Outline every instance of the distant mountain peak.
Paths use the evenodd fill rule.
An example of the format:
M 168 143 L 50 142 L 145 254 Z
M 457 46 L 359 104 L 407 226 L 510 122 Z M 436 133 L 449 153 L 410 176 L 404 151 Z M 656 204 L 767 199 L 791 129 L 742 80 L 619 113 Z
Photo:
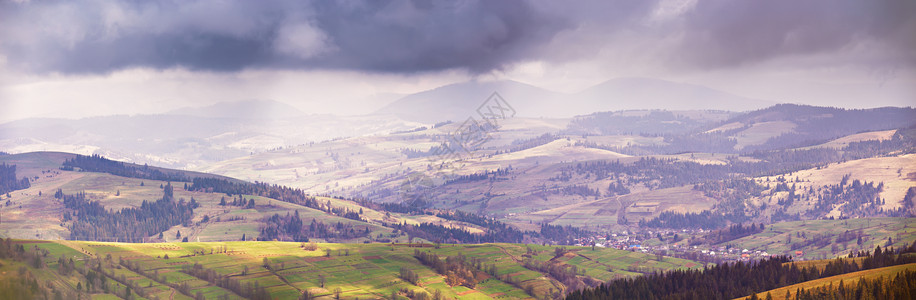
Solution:
M 378 110 L 379 114 L 392 114 L 407 120 L 430 123 L 448 120 L 459 121 L 475 115 L 475 109 L 485 101 L 493 92 L 497 92 L 523 117 L 570 117 L 604 111 L 657 109 L 666 110 L 710 110 L 747 111 L 772 106 L 773 102 L 739 96 L 700 85 L 674 82 L 661 79 L 629 77 L 608 80 L 576 93 L 568 94 L 551 91 L 529 84 L 512 80 L 478 81 L 469 81 L 451 84 L 405 96 Z
M 477 115 L 476 109 L 486 101 L 494 92 L 498 92 L 511 106 L 517 110 L 520 116 L 539 116 L 539 112 L 543 111 L 542 106 L 551 102 L 561 94 L 532 85 L 511 80 L 480 81 L 472 80 L 447 85 L 405 96 L 387 105 L 375 112 L 381 114 L 392 114 L 407 120 L 417 121 L 427 123 L 434 123 L 449 120 L 460 122 Z

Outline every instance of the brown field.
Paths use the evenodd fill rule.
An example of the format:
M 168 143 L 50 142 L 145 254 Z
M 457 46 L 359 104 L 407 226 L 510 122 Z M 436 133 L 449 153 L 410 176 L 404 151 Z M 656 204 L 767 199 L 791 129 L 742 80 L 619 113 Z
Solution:
M 855 142 L 874 140 L 882 141 L 891 139 L 898 130 L 886 130 L 884 131 L 878 131 L 858 133 L 843 137 L 818 145 L 803 148 L 801 149 L 822 148 L 828 148 L 841 149 L 845 147 L 850 143 Z
M 898 156 L 871 158 L 831 164 L 823 168 L 818 168 L 803 170 L 785 175 L 786 179 L 797 185 L 798 188 L 807 188 L 811 186 L 816 188 L 826 185 L 838 184 L 844 175 L 851 174 L 851 180 L 857 179 L 884 183 L 884 190 L 880 195 L 886 202 L 884 209 L 894 209 L 899 207 L 908 188 L 916 186 L 916 178 L 910 178 L 909 174 L 916 172 L 916 154 L 907 154 Z M 773 182 L 777 176 L 759 177 L 757 182 L 764 182 L 768 179 Z M 799 181 L 795 182 L 797 176 Z

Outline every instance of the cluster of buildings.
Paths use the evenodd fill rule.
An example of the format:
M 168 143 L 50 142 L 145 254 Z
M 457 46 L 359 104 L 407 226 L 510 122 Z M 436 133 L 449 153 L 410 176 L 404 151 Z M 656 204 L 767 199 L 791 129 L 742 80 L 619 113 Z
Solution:
M 653 254 L 658 254 L 700 261 L 711 262 L 744 261 L 757 260 L 773 256 L 765 251 L 744 249 L 736 247 L 704 244 L 692 246 L 688 244 L 689 237 L 701 235 L 709 231 L 699 230 L 669 230 L 636 232 L 625 232 L 583 237 L 574 241 L 575 246 L 592 246 L 596 248 L 608 248 Z M 796 253 L 796 258 L 804 253 Z

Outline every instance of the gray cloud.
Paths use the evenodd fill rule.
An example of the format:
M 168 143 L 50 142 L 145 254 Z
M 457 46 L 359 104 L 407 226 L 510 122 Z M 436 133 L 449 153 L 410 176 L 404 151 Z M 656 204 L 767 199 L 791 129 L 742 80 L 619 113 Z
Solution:
M 853 48 L 865 45 L 878 49 L 869 49 L 872 53 L 857 53 L 863 60 L 875 59 L 867 56 L 876 52 L 888 60 L 882 63 L 896 64 L 900 63 L 913 64 L 916 54 L 916 2 L 907 0 L 847 1 L 818 0 L 800 1 L 746 1 L 706 0 L 699 1 L 694 9 L 684 15 L 681 49 L 686 63 L 699 67 L 712 68 L 742 65 L 775 59 L 788 56 L 799 56 L 862 50 Z M 879 63 L 874 60 L 867 63 Z
M 903 64 L 910 69 L 916 60 L 916 4 L 908 0 L 846 1 L 731 1 L 727 0 L 671 1 L 600 1 L 569 3 L 514 1 L 323 1 L 307 2 L 288 0 L 260 1 L 41 1 L 0 3 L 0 51 L 9 66 L 29 72 L 102 73 L 134 67 L 167 68 L 173 67 L 222 72 L 246 69 L 345 69 L 387 73 L 408 73 L 454 69 L 483 73 L 531 60 L 560 61 L 597 58 L 622 53 L 645 52 L 652 63 L 699 69 L 728 68 L 793 57 L 849 52 L 866 64 Z M 676 11 L 659 13 L 661 7 L 674 7 Z
M 567 25 L 560 17 L 547 14 L 522 1 L 466 1 L 444 3 L 418 0 L 414 1 L 321 2 L 279 1 L 240 1 L 231 3 L 199 1 L 168 1 L 146 2 L 96 1 L 4 3 L 0 7 L 0 25 L 3 35 L 10 38 L 0 42 L 1 50 L 13 66 L 36 72 L 58 71 L 66 73 L 97 73 L 139 66 L 159 69 L 180 66 L 196 70 L 233 71 L 248 68 L 320 68 L 365 70 L 385 72 L 410 72 L 462 68 L 477 72 L 485 72 L 525 58 L 527 53 Z M 34 26 L 46 22 L 46 26 Z

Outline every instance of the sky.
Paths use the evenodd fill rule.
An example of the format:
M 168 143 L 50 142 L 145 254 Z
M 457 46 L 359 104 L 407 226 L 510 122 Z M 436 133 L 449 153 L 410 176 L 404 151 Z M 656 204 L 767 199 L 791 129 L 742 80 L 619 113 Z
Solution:
M 272 100 L 288 103 L 308 113 L 351 115 L 370 113 L 401 95 L 471 80 L 514 80 L 569 94 L 616 77 L 643 77 L 698 84 L 744 96 L 772 101 L 855 108 L 887 106 L 916 106 L 916 0 L 876 0 L 736 1 L 732 0 L 584 1 L 308 1 L 282 0 L 244 1 L 206 0 L 121 1 L 115 0 L 21 1 L 0 0 L 0 122 L 32 117 L 82 117 L 99 115 L 160 113 L 182 107 L 207 105 L 221 101 Z

